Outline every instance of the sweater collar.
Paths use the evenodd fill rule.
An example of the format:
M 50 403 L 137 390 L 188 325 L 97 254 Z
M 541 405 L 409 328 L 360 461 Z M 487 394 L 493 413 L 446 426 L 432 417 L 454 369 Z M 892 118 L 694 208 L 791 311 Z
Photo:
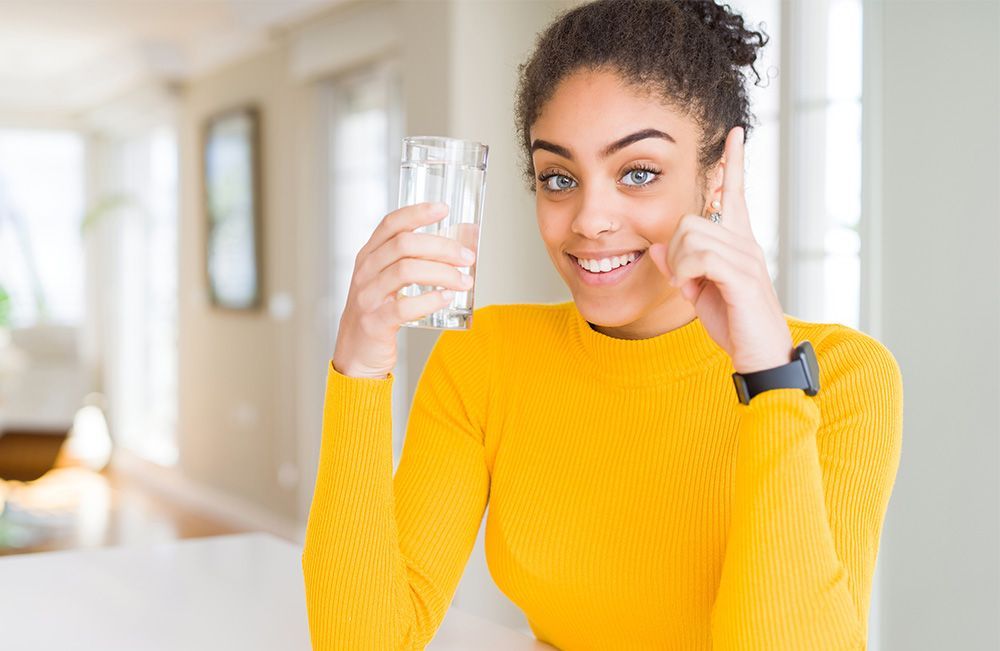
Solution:
M 717 345 L 704 328 L 700 319 L 696 317 L 684 325 L 656 336 L 644 339 L 622 339 L 609 336 L 593 329 L 580 312 L 572 300 L 566 304 L 574 324 L 572 330 L 576 345 L 582 350 L 591 366 L 603 377 L 628 385 L 642 385 L 655 384 L 683 377 L 713 365 L 726 357 L 725 351 Z

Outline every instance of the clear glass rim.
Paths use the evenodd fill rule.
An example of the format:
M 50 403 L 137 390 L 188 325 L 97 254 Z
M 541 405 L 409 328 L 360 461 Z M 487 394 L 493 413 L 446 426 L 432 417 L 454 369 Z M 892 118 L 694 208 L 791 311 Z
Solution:
M 416 135 L 403 137 L 402 143 L 401 160 L 403 164 L 425 162 L 447 163 L 475 167 L 485 171 L 489 152 L 488 146 L 482 142 L 443 136 Z
M 459 145 L 463 147 L 488 149 L 488 145 L 478 141 L 464 139 L 445 136 L 418 135 L 416 136 L 407 136 L 403 138 L 403 142 L 410 142 L 416 144 L 429 145 L 433 146 L 434 143 L 454 146 Z

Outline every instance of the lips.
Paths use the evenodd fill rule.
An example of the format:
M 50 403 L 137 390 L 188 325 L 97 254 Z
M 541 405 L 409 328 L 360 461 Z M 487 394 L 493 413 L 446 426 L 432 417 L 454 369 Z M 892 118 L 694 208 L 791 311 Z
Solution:
M 634 250 L 612 255 L 606 255 L 586 257 L 570 254 L 580 266 L 590 271 L 595 264 L 580 264 L 581 261 L 586 261 L 590 263 L 596 263 L 597 271 L 592 271 L 596 273 L 599 271 L 606 273 L 626 264 L 634 262 L 641 254 L 642 250 Z M 606 260 L 615 265 L 605 270 L 602 263 Z
M 572 266 L 577 270 L 577 274 L 583 283 L 589 286 L 607 286 L 614 285 L 620 282 L 630 274 L 635 266 L 643 259 L 645 251 L 640 251 L 633 262 L 620 266 L 608 272 L 590 272 L 579 265 L 575 257 L 570 254 L 566 254 L 571 260 Z
M 640 253 L 646 249 L 621 249 L 623 250 L 592 252 L 567 252 L 572 256 L 579 259 L 588 260 L 599 260 L 606 258 L 618 257 L 632 253 Z

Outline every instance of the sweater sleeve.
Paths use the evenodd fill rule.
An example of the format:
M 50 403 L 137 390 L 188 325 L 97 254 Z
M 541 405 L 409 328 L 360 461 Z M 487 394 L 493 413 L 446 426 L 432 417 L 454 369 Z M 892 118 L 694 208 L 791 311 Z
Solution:
M 816 350 L 821 376 L 819 393 L 812 398 L 799 389 L 775 389 L 757 395 L 746 405 L 739 404 L 738 450 L 735 471 L 735 494 L 721 579 L 712 614 L 713 647 L 716 651 L 741 649 L 837 650 L 865 649 L 871 586 L 880 534 L 900 457 L 903 411 L 901 374 L 895 358 L 879 341 L 846 326 L 831 333 Z
M 423 649 L 440 627 L 472 550 L 488 499 L 490 480 L 484 452 L 485 417 L 494 355 L 488 341 L 494 309 L 487 307 L 476 309 L 470 331 L 443 331 L 435 343 L 416 387 L 399 464 L 393 477 L 391 406 L 392 373 L 385 379 L 352 378 L 341 374 L 329 363 L 323 418 L 319 467 L 307 526 L 302 562 L 312 645 L 318 651 L 349 649 Z

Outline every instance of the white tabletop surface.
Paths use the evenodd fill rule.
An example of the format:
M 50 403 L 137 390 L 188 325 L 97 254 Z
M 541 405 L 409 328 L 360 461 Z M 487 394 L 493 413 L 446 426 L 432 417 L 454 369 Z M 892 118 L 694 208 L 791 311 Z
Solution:
M 310 648 L 299 547 L 270 535 L 256 533 L 178 541 L 149 547 L 125 547 L 30 554 L 0 558 L 0 644 L 6 649 L 33 651 L 72 649 L 99 649 L 103 651 L 217 651 L 229 649 L 244 651 L 306 650 Z M 536 651 L 553 648 L 485 619 L 451 608 L 429 648 L 433 651 Z

